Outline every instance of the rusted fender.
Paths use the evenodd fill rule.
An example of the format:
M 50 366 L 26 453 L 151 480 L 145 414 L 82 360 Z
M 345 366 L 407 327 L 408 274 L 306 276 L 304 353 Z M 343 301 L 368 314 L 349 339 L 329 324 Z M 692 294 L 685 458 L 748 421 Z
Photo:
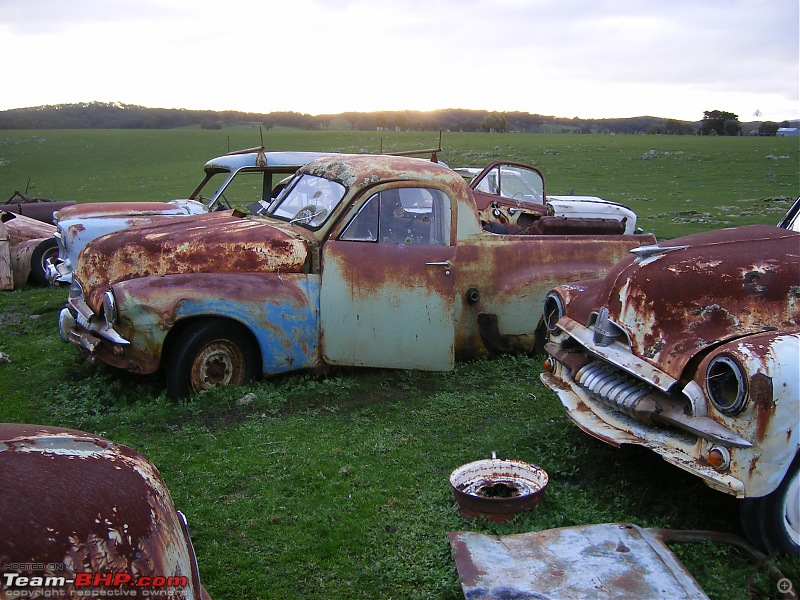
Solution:
M 207 598 L 200 583 L 195 556 L 185 526 L 155 466 L 142 455 L 129 448 L 87 433 L 68 429 L 35 425 L 0 424 L 0 564 L 5 565 L 4 578 L 0 583 L 0 599 L 18 598 L 20 590 L 6 584 L 8 572 L 27 577 L 52 577 L 74 580 L 79 573 L 127 575 L 134 581 L 141 577 L 172 577 L 177 586 L 168 588 L 173 598 L 198 599 Z M 67 585 L 40 589 L 39 592 L 63 590 L 66 598 L 80 598 L 90 588 Z M 153 588 L 139 588 L 125 585 L 126 596 L 137 598 L 149 596 Z
M 244 325 L 256 339 L 261 354 L 263 374 L 272 374 L 301 369 L 314 368 L 320 364 L 319 335 L 320 276 L 297 273 L 198 273 L 139 278 L 121 282 L 112 287 L 121 313 L 126 317 L 115 328 L 130 344 L 121 356 L 113 354 L 102 346 L 97 347 L 103 361 L 141 373 L 152 373 L 159 368 L 163 348 L 168 335 L 178 335 L 181 325 L 195 318 L 226 318 Z

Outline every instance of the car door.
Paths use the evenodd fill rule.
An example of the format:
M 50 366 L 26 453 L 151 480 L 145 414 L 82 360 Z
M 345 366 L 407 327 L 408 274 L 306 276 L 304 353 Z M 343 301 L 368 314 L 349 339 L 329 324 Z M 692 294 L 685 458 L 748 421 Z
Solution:
M 320 302 L 323 358 L 328 364 L 434 370 L 448 370 L 454 365 L 454 335 L 455 301 L 453 265 L 455 254 L 452 232 L 452 212 L 450 198 L 440 190 L 414 186 L 386 188 L 372 191 L 336 237 L 325 242 L 322 255 L 322 278 Z

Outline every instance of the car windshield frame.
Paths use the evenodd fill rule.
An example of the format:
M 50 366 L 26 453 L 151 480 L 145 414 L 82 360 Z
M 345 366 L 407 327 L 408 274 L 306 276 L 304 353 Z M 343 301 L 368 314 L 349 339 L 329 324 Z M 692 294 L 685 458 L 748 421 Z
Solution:
M 347 188 L 339 182 L 315 175 L 302 173 L 295 176 L 273 202 L 266 212 L 267 216 L 309 229 L 316 230 L 323 226 L 335 211 L 344 198 L 347 192 Z

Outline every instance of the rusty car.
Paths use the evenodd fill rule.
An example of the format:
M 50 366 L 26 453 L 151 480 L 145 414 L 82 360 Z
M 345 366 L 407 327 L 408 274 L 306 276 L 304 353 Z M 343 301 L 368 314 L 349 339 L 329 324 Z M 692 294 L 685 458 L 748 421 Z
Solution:
M 83 203 L 61 209 L 53 216 L 57 231 L 55 235 L 58 246 L 58 255 L 51 260 L 47 270 L 48 281 L 53 284 L 68 284 L 81 250 L 92 239 L 137 225 L 150 224 L 165 219 L 229 209 L 235 207 L 244 210 L 262 208 L 258 203 L 269 202 L 282 188 L 281 182 L 308 161 L 331 153 L 286 151 L 270 152 L 261 147 L 228 153 L 205 162 L 204 177 L 187 199 L 174 199 L 168 202 L 148 201 Z
M 544 187 L 540 205 L 520 208 L 515 199 L 473 190 L 456 171 L 430 160 L 386 155 L 340 155 L 317 159 L 300 168 L 283 192 L 258 215 L 247 216 L 236 211 L 217 212 L 133 228 L 98 238 L 85 246 L 73 276 L 67 307 L 60 312 L 59 332 L 63 341 L 73 344 L 87 358 L 146 375 L 164 369 L 170 398 L 225 384 L 242 384 L 254 376 L 338 366 L 447 370 L 459 359 L 513 352 L 532 352 L 543 337 L 541 307 L 545 295 L 556 283 L 602 275 L 632 248 L 656 241 L 652 234 L 624 234 L 625 224 L 616 219 L 568 218 L 549 215 Z M 484 175 L 505 167 L 497 162 L 486 167 Z M 486 231 L 489 224 L 500 226 L 502 233 Z M 517 164 L 513 168 L 539 172 Z
M 161 476 L 151 461 L 130 448 L 86 432 L 51 426 L 4 423 L 0 427 L 0 561 L 4 567 L 0 583 L 0 599 L 23 598 L 74 598 L 124 595 L 135 598 L 162 596 L 184 600 L 208 600 L 209 596 L 201 584 L 197 562 L 184 516 L 177 510 Z
M 583 431 L 615 447 L 630 444 L 650 449 L 670 463 L 698 477 L 710 487 L 740 498 L 741 527 L 749 540 L 768 552 L 800 553 L 800 317 L 800 234 L 791 229 L 791 218 L 781 226 L 753 225 L 705 232 L 633 249 L 632 254 L 614 267 L 605 278 L 559 285 L 547 295 L 543 312 L 550 339 L 546 346 L 548 357 L 540 380 L 558 396 L 571 420 Z
M 76 201 L 58 201 L 45 198 L 37 198 L 29 195 L 27 189 L 25 193 L 15 191 L 9 199 L 0 204 L 0 210 L 21 214 L 27 217 L 50 224 L 53 222 L 54 213 L 67 206 L 74 205 Z
M 55 230 L 54 226 L 20 214 L 0 210 L 0 290 L 9 290 L 18 289 L 30 283 L 44 285 L 48 284 L 46 269 L 49 259 L 56 255 L 58 250 L 54 236 Z

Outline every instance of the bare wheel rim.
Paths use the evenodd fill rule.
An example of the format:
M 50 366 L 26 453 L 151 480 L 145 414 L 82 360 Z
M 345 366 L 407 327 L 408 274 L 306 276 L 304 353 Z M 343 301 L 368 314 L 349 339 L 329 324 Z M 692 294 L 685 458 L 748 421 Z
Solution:
M 48 263 L 48 259 L 54 259 L 58 258 L 59 254 L 58 247 L 53 247 L 43 254 L 41 258 L 41 265 L 43 270 L 46 270 Z
M 192 388 L 197 391 L 213 388 L 224 385 L 241 385 L 245 382 L 246 368 L 246 361 L 244 353 L 237 345 L 228 340 L 216 340 L 204 346 L 198 354 L 193 363 L 190 376 Z

